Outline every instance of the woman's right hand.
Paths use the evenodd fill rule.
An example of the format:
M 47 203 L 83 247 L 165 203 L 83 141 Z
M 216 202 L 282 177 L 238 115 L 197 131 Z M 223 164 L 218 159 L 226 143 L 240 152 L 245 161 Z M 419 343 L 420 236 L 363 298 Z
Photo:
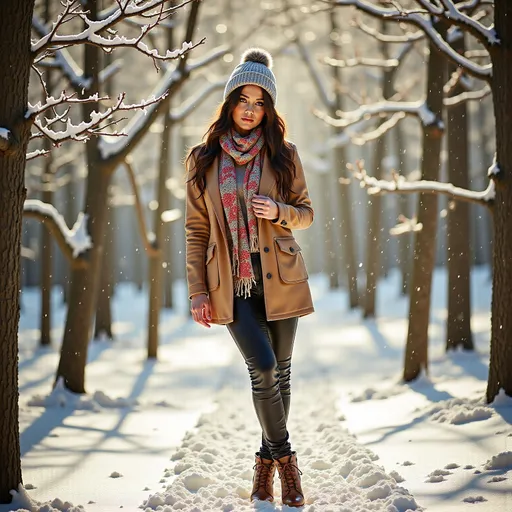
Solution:
M 211 307 L 209 298 L 206 294 L 202 294 L 194 295 L 191 300 L 191 310 L 192 316 L 194 321 L 210 329 L 211 315 Z

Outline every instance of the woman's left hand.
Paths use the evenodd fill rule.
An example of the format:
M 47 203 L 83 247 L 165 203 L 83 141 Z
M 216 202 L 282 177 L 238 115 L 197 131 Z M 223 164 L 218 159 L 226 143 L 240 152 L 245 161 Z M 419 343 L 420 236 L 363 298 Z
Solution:
M 274 220 L 278 218 L 279 214 L 279 209 L 277 205 L 273 200 L 266 196 L 254 194 L 252 201 L 252 205 L 254 213 L 256 217 L 262 218 L 270 220 Z

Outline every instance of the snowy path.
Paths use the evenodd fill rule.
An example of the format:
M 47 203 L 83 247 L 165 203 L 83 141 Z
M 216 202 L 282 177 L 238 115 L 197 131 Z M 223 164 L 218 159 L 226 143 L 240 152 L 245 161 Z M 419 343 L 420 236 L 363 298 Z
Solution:
M 259 509 L 281 510 L 281 504 L 249 504 L 254 450 L 258 449 L 258 426 L 250 394 L 248 373 L 239 353 L 223 326 L 207 330 L 195 325 L 184 313 L 185 303 L 162 316 L 159 362 L 145 361 L 145 296 L 131 287 L 120 286 L 114 301 L 116 342 L 91 342 L 86 384 L 89 394 L 77 401 L 59 390 L 48 396 L 58 359 L 58 347 L 42 350 L 37 348 L 38 295 L 25 289 L 20 334 L 20 426 L 25 496 L 10 506 L 0 506 L 0 512 L 22 509 L 32 512 L 89 512 L 140 511 L 144 502 L 148 511 L 239 511 Z M 485 268 L 473 272 L 473 309 L 472 326 L 478 351 L 473 354 L 444 354 L 446 274 L 436 272 L 430 332 L 430 376 L 410 386 L 399 383 L 407 321 L 407 299 L 398 296 L 399 280 L 394 276 L 380 284 L 378 299 L 378 319 L 363 321 L 360 311 L 347 311 L 344 292 L 328 292 L 326 276 L 312 277 L 316 313 L 300 320 L 293 361 L 290 432 L 299 460 L 308 501 L 306 512 L 406 511 L 420 505 L 430 512 L 510 512 L 512 508 L 512 401 L 506 398 L 499 407 L 482 404 L 487 374 L 489 327 L 489 278 Z M 53 338 L 60 339 L 64 312 L 57 299 Z M 274 483 L 279 497 L 279 479 Z M 36 501 L 53 504 L 37 506 Z M 398 487 L 408 489 L 413 498 Z
M 312 384 L 312 390 L 295 393 L 289 425 L 292 443 L 299 456 L 299 466 L 303 472 L 303 485 L 308 504 L 301 510 L 309 512 L 404 512 L 408 510 L 418 510 L 415 500 L 376 464 L 376 456 L 357 442 L 343 427 L 336 409 L 336 396 L 323 381 Z M 225 388 L 217 397 L 218 409 L 202 416 L 197 429 L 186 436 L 181 446 L 173 456 L 167 475 L 171 477 L 171 483 L 148 500 L 145 511 L 158 510 L 164 512 L 179 510 L 190 512 L 217 510 L 224 512 L 258 510 L 292 510 L 286 506 L 282 507 L 278 498 L 274 504 L 264 503 L 251 504 L 249 499 L 254 449 L 261 434 L 257 427 L 250 394 L 235 388 Z M 276 474 L 275 483 L 276 498 L 279 496 L 280 482 Z

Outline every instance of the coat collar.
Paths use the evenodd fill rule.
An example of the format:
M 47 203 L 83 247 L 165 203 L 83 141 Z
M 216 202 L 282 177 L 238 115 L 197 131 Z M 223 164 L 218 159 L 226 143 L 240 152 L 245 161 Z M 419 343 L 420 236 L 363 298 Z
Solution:
M 219 186 L 219 157 L 216 157 L 211 167 L 206 174 L 206 188 L 214 207 L 214 211 L 224 236 L 226 236 L 224 217 Z M 263 166 L 260 179 L 259 191 L 257 192 L 261 195 L 270 196 L 271 193 L 276 185 L 276 180 L 273 172 L 270 166 L 269 158 L 264 155 L 263 162 Z

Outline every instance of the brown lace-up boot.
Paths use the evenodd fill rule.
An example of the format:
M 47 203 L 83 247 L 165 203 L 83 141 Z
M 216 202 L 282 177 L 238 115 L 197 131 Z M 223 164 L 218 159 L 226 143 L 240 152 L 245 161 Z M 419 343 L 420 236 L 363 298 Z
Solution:
M 274 476 L 276 467 L 275 462 L 271 459 L 265 459 L 256 454 L 254 467 L 253 486 L 251 497 L 251 501 L 258 500 L 271 502 L 274 500 L 273 485 Z
M 300 474 L 302 474 L 297 465 L 297 460 L 296 453 L 293 451 L 291 456 L 286 456 L 276 460 L 276 464 L 281 482 L 282 494 L 282 503 L 291 507 L 300 507 L 305 504 L 304 495 L 301 486 Z

